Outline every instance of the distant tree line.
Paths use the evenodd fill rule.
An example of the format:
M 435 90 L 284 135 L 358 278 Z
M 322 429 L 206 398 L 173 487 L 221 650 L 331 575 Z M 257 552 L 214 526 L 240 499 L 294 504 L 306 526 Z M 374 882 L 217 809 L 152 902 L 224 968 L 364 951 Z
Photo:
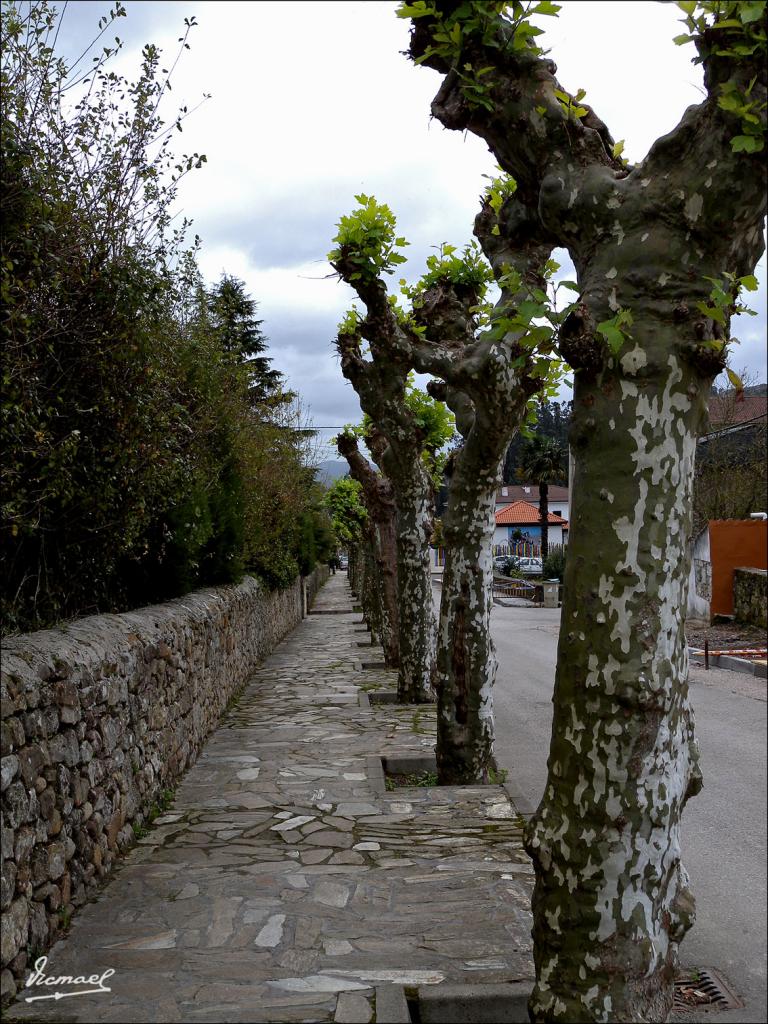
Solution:
M 118 610 L 184 593 L 195 586 L 234 582 L 248 569 L 276 588 L 327 556 L 331 538 L 307 456 L 312 438 L 301 428 L 299 403 L 264 353 L 267 342 L 244 282 L 226 275 L 213 286 L 204 283 L 196 262 L 197 243 L 184 246 L 185 223 L 173 229 L 171 211 L 180 179 L 206 159 L 199 154 L 177 158 L 168 148 L 172 130 L 181 129 L 186 110 L 169 127 L 161 121 L 157 107 L 169 84 L 156 47 L 144 47 L 140 77 L 131 84 L 109 70 L 109 47 L 85 69 L 66 65 L 53 51 L 57 14 L 46 2 L 4 9 L 2 28 L 2 128 L 1 135 L 3 360 L 2 381 L 2 610 L 5 629 L 32 629 L 88 612 Z M 119 5 L 99 30 L 124 13 Z
M 524 468 L 526 455 L 531 446 L 532 437 L 547 438 L 556 442 L 568 452 L 568 429 L 571 413 L 571 403 L 545 400 L 537 405 L 525 432 L 521 432 L 515 435 L 507 448 L 502 470 L 502 479 L 505 484 L 515 484 L 532 482 L 526 477 Z M 568 482 L 567 477 L 567 459 L 559 474 L 548 481 L 549 483 L 566 486 Z

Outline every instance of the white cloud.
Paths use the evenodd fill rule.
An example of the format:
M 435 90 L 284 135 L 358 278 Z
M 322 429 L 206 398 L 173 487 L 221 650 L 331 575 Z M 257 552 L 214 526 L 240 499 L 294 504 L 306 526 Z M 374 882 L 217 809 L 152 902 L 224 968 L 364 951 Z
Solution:
M 150 38 L 173 55 L 185 16 L 195 15 L 199 23 L 174 77 L 167 116 L 182 102 L 192 108 L 204 91 L 213 94 L 177 137 L 177 150 L 206 152 L 209 164 L 186 179 L 180 198 L 204 243 L 201 265 L 214 280 L 224 271 L 242 277 L 259 304 L 275 365 L 304 397 L 318 422 L 336 413 L 342 422 L 356 417 L 357 399 L 342 378 L 331 347 L 336 323 L 353 298 L 350 290 L 333 279 L 321 279 L 330 269 L 325 262 L 339 216 L 353 208 L 355 192 L 364 191 L 389 204 L 397 215 L 399 230 L 412 242 L 403 276 L 417 277 L 431 246 L 446 241 L 461 245 L 470 238 L 479 195 L 496 162 L 478 137 L 446 131 L 428 113 L 442 76 L 407 61 L 408 24 L 394 16 L 395 2 L 257 2 L 139 3 L 127 0 L 128 18 L 117 23 L 115 31 L 127 40 L 121 64 L 125 70 L 137 67 L 140 46 Z M 629 0 L 614 2 L 566 1 L 558 19 L 540 18 L 562 84 L 572 90 L 581 87 L 616 139 L 626 138 L 625 156 L 640 160 L 656 138 L 672 129 L 688 105 L 700 101 L 701 71 L 691 64 L 692 48 L 674 46 L 680 13 L 675 5 Z M 765 375 L 764 317 L 733 325 L 743 342 L 733 361 Z M 98 4 L 76 2 L 69 4 L 70 45 L 79 44 L 101 12 Z M 764 284 L 757 306 L 764 311 Z

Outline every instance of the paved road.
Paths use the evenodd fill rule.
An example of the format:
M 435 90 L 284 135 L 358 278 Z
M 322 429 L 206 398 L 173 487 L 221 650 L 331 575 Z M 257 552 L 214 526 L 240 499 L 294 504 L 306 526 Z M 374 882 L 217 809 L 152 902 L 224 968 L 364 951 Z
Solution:
M 705 781 L 704 791 L 689 803 L 684 820 L 683 853 L 697 899 L 698 921 L 682 947 L 682 962 L 692 966 L 712 966 L 722 971 L 746 1001 L 747 1009 L 717 1014 L 717 1021 L 766 1022 L 766 681 L 724 670 L 691 669 L 692 692 Z M 496 755 L 500 765 L 508 768 L 522 795 L 534 808 L 544 788 L 551 723 L 551 702 L 560 611 L 496 606 L 491 623 L 500 667 L 495 691 Z

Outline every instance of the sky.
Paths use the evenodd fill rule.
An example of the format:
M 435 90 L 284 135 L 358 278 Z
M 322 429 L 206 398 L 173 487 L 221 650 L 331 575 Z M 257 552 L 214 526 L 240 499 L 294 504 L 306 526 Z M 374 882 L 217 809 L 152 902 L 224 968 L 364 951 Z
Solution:
M 176 53 L 185 18 L 197 18 L 186 50 L 174 73 L 166 116 L 171 121 L 178 106 L 194 107 L 205 94 L 212 94 L 186 122 L 175 151 L 206 153 L 207 163 L 182 182 L 179 207 L 203 241 L 199 264 L 210 283 L 225 273 L 241 278 L 257 304 L 274 367 L 284 373 L 323 442 L 362 414 L 354 391 L 343 379 L 333 347 L 336 326 L 355 298 L 351 289 L 334 278 L 326 260 L 340 215 L 350 212 L 360 191 L 388 204 L 398 218 L 398 230 L 410 243 L 400 275 L 414 281 L 423 271 L 425 258 L 444 241 L 461 247 L 469 241 L 482 190 L 497 167 L 485 144 L 473 135 L 448 131 L 430 117 L 430 104 L 443 76 L 407 61 L 408 23 L 395 17 L 396 3 L 387 0 L 216 2 L 126 0 L 127 18 L 118 19 L 104 38 L 124 40 L 117 69 L 135 76 L 144 43 L 157 43 L 170 60 Z M 624 156 L 633 162 L 643 158 L 654 140 L 674 128 L 686 107 L 703 99 L 701 69 L 690 64 L 693 48 L 674 46 L 681 14 L 674 4 L 640 0 L 564 0 L 560 17 L 539 19 L 562 85 L 573 93 L 580 87 L 615 139 L 625 139 Z M 731 363 L 755 380 L 766 381 L 765 256 L 757 270 L 762 289 L 748 299 L 760 315 L 734 320 L 731 333 L 741 341 Z M 95 0 L 70 0 L 64 11 L 59 40 L 61 53 L 77 54 L 96 33 L 96 23 L 110 7 Z M 334 448 L 320 447 L 319 458 L 337 458 Z M 565 252 L 561 276 L 572 276 Z

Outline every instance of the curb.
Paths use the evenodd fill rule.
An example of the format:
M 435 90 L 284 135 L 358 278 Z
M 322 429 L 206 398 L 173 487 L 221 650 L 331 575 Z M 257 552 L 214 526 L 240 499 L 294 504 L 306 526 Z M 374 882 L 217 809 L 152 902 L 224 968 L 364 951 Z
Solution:
M 532 817 L 535 813 L 535 807 L 519 787 L 515 781 L 508 777 L 507 781 L 501 784 L 509 799 L 519 816 L 526 818 Z
M 710 668 L 720 668 L 745 674 L 764 679 L 768 678 L 768 665 L 742 658 L 725 655 L 710 655 Z M 704 667 L 703 655 L 697 654 L 689 654 L 690 664 L 700 668 Z
M 423 1024 L 465 1024 L 470 1021 L 480 1024 L 498 1024 L 503 1021 L 509 1024 L 529 1024 L 528 1002 L 533 986 L 533 981 L 513 981 L 500 983 L 456 984 L 451 983 L 418 987 L 416 996 L 418 1020 Z M 413 1020 L 404 987 L 396 984 L 375 986 L 377 1024 L 411 1024 Z
M 381 796 L 387 794 L 385 771 L 389 770 L 396 773 L 409 774 L 415 774 L 419 772 L 436 770 L 435 753 L 422 755 L 415 753 L 406 752 L 402 754 L 382 755 L 368 755 L 366 759 L 366 766 L 367 780 L 376 795 Z
M 375 985 L 376 1015 L 376 1024 L 411 1024 L 411 1017 L 403 987 L 395 984 Z
M 380 796 L 386 794 L 386 788 L 385 777 L 381 757 L 377 755 L 368 755 L 366 758 L 366 769 L 367 781 L 376 796 Z

